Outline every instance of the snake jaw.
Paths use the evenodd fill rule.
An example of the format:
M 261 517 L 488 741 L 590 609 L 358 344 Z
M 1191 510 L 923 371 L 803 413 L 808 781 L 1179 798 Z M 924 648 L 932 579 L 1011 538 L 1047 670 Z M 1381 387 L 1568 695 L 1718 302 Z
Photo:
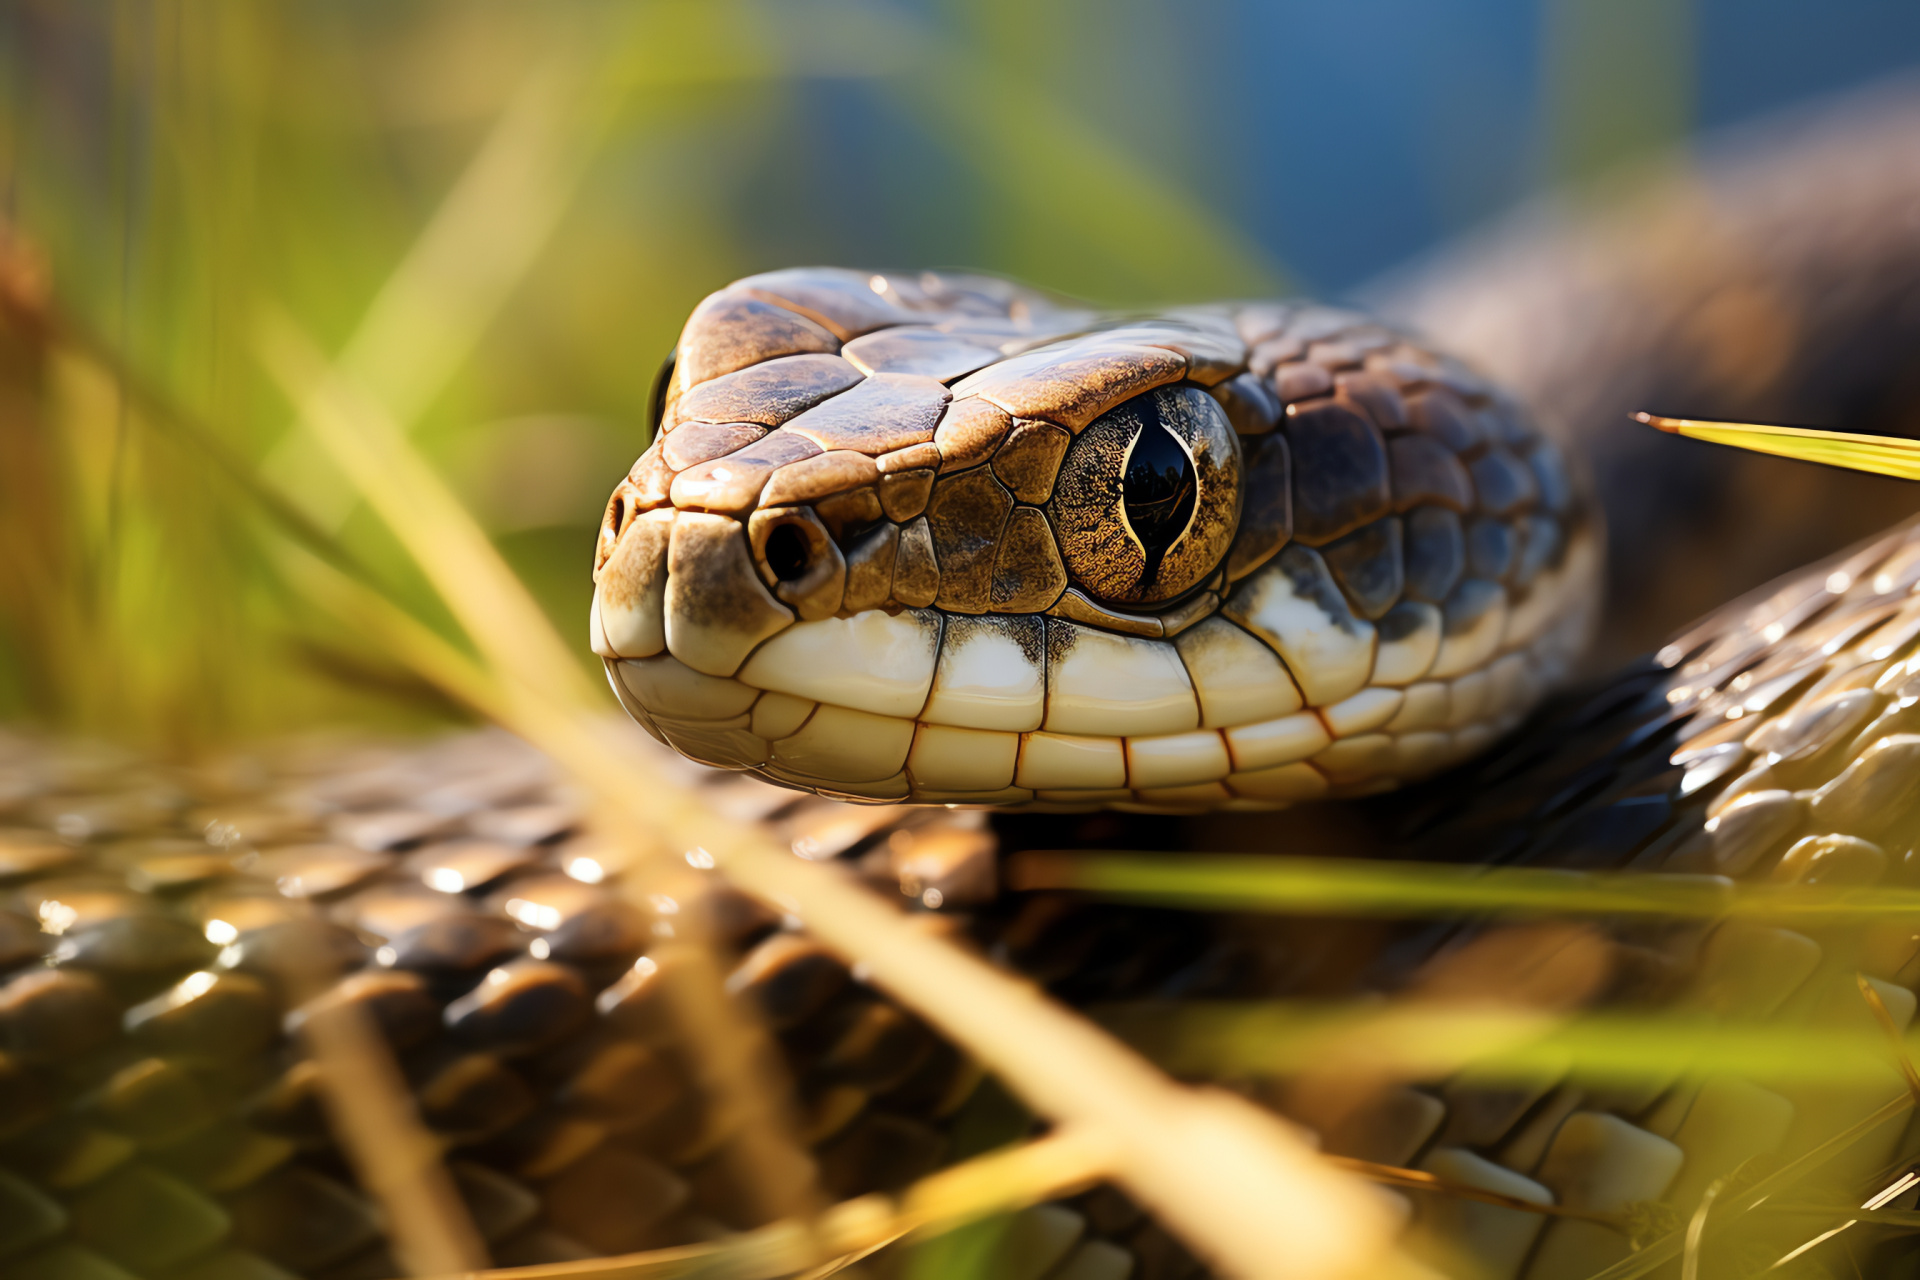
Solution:
M 1213 308 L 1111 323 L 996 282 L 813 271 L 756 276 L 702 303 L 683 334 L 658 438 L 614 493 L 597 547 L 591 639 L 624 706 L 655 735 L 694 759 L 845 799 L 1063 807 L 1260 808 L 1387 787 L 1463 759 L 1515 722 L 1565 669 L 1585 638 L 1598 568 L 1596 525 L 1553 450 L 1472 375 L 1344 312 L 1278 307 Z M 1150 431 L 1170 434 L 1135 478 L 1131 461 Z

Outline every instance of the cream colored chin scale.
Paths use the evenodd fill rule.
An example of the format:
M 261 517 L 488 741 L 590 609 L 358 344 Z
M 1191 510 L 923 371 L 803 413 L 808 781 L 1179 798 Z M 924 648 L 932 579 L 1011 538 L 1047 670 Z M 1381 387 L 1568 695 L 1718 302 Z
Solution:
M 653 443 L 611 497 L 597 549 L 591 639 L 624 706 L 654 735 L 693 759 L 844 799 L 1063 808 L 1257 808 L 1385 789 L 1474 755 L 1523 717 L 1577 656 L 1590 630 L 1600 578 L 1600 529 L 1587 489 L 1519 408 L 1467 369 L 1357 315 L 1302 304 L 1232 304 L 1143 316 L 1105 316 L 991 278 L 818 270 L 751 276 L 707 298 L 683 330 Z

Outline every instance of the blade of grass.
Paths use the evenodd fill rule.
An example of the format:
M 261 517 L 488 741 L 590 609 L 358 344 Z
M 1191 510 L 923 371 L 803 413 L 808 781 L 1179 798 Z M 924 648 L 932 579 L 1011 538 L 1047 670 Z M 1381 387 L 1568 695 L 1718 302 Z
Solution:
M 1809 923 L 1892 917 L 1920 917 L 1920 890 L 1884 887 L 1856 888 L 1811 885 L 1739 884 L 1716 878 L 1645 873 L 1579 872 L 1548 868 L 1465 865 L 1403 861 L 1188 853 L 1165 855 L 1104 851 L 1034 851 L 1009 859 L 1006 883 L 1019 890 L 1072 890 L 1112 899 L 1194 909 L 1392 917 L 1470 913 L 1503 916 L 1620 915 L 1708 919 L 1733 917 Z
M 1865 974 L 1856 974 L 1856 982 L 1884 1036 L 1911 1095 L 1920 1104 L 1920 1076 L 1908 1052 L 1900 1029 L 1879 993 Z
M 262 323 L 259 345 L 262 361 L 299 409 L 303 423 L 401 541 L 480 650 L 503 669 L 533 677 L 535 694 L 565 707 L 589 704 L 588 686 L 581 667 L 549 627 L 527 588 L 503 566 L 485 533 L 415 450 L 405 443 L 400 426 L 376 400 L 327 363 L 316 347 L 286 318 L 269 312 Z
M 1886 1043 L 1876 1029 L 1825 1029 L 1811 1038 L 1805 1028 L 1761 1023 L 1713 1023 L 1697 1009 L 1648 1014 L 1590 1013 L 1571 1018 L 1506 1007 L 1413 1002 L 1387 1006 L 1262 1002 L 1111 1006 L 1094 1010 L 1102 1023 L 1176 1074 L 1237 1077 L 1347 1071 L 1391 1078 L 1435 1079 L 1471 1065 L 1477 1076 L 1522 1082 L 1561 1078 L 1570 1068 L 1583 1079 L 1617 1085 L 1663 1080 L 1680 1071 L 1726 1071 L 1788 1083 L 1886 1083 L 1890 1068 Z
M 263 335 L 262 354 L 296 405 L 443 594 L 492 669 L 462 661 L 448 691 L 491 686 L 481 697 L 503 723 L 549 753 L 636 830 L 653 831 L 664 848 L 705 848 L 728 878 L 754 897 L 800 917 L 810 931 L 985 1064 L 1040 1115 L 1103 1133 L 1116 1145 L 1116 1179 L 1201 1255 L 1228 1272 L 1247 1275 L 1389 1275 L 1405 1265 L 1391 1251 L 1388 1213 L 1365 1187 L 1329 1170 L 1276 1118 L 1234 1095 L 1178 1087 L 1107 1035 L 1027 985 L 913 926 L 894 908 L 837 870 L 794 857 L 757 828 L 725 821 L 692 797 L 656 782 L 639 754 L 595 718 L 568 653 L 476 527 L 381 411 L 283 324 Z M 455 653 L 414 653 L 421 675 L 438 680 Z
M 1827 1139 L 1735 1197 L 1722 1218 L 1706 1230 L 1714 1235 L 1738 1229 L 1745 1216 L 1769 1202 L 1773 1196 L 1795 1185 L 1881 1127 L 1906 1116 L 1915 1104 L 1912 1096 L 1904 1092 L 1868 1116 Z M 1650 1243 L 1629 1257 L 1590 1276 L 1586 1280 L 1636 1280 L 1657 1271 L 1684 1252 L 1687 1233 L 1682 1229 Z M 1848 1209 L 1839 1211 L 1848 1217 L 1858 1216 L 1858 1210 Z
M 383 1209 L 383 1225 L 402 1264 L 415 1276 L 473 1270 L 486 1264 L 487 1251 L 442 1160 L 440 1146 L 422 1124 L 390 1050 L 359 1008 L 343 1003 L 312 1011 L 302 1025 L 302 1038 L 320 1070 L 326 1113 L 358 1178 Z
M 1780 1269 L 1829 1240 L 1842 1234 L 1864 1219 L 1858 1211 L 1844 1208 L 1845 1220 L 1797 1246 L 1778 1259 L 1767 1271 L 1772 1272 Z M 1913 1188 L 1917 1176 L 1910 1171 L 1888 1187 L 1883 1188 L 1868 1199 L 1862 1207 L 1869 1215 L 1885 1212 L 1884 1206 Z M 1824 1216 L 1832 1210 L 1809 1206 L 1802 1210 Z M 1913 1224 L 1920 1224 L 1920 1214 L 1913 1214 L 1910 1219 Z M 1893 1211 L 1906 1217 L 1902 1211 Z
M 404 437 L 380 404 L 334 367 L 287 320 L 270 320 L 263 329 L 263 357 L 316 437 L 412 555 L 475 644 L 501 672 L 515 673 L 508 704 L 487 711 L 508 725 L 547 706 L 561 710 L 553 731 L 564 731 L 568 710 L 577 714 L 595 704 L 587 682 L 522 583 L 499 560 L 485 534 Z M 695 938 L 684 936 L 671 945 L 680 963 L 671 998 L 678 1023 L 698 1052 L 692 1055 L 711 1103 L 738 1125 L 725 1156 L 752 1204 L 770 1216 L 809 1214 L 820 1206 L 810 1161 L 793 1137 L 794 1119 L 785 1105 L 791 1089 L 761 1072 L 763 1031 L 742 1026 L 742 1015 L 724 996 L 723 977 L 709 950 Z M 633 844 L 638 878 L 622 884 L 634 892 L 674 869 L 674 853 L 642 837 L 652 829 L 647 813 L 613 807 L 605 828 Z M 444 643 L 434 652 L 423 640 L 413 648 L 423 668 L 447 669 L 458 651 Z M 458 695 L 474 703 L 473 680 Z M 538 684 L 517 679 L 530 671 Z
M 776 1065 L 779 1051 L 765 1028 L 726 998 L 725 977 L 702 919 L 704 912 L 683 912 L 676 918 L 675 938 L 653 945 L 650 956 L 676 976 L 666 987 L 671 1017 L 697 1052 L 689 1056 L 697 1088 L 718 1109 L 731 1109 L 723 1123 L 731 1135 L 717 1157 L 744 1198 L 747 1221 L 813 1220 L 827 1204 L 813 1165 L 796 1137 L 798 1126 L 791 1084 Z M 624 841 L 643 857 L 645 852 L 629 834 Z
M 1668 417 L 1643 411 L 1635 414 L 1635 420 L 1672 434 L 1756 452 L 1840 468 L 1909 479 L 1920 479 L 1920 440 L 1751 423 L 1736 423 Z
M 1108 1174 L 1116 1160 L 1112 1145 L 1097 1132 L 1067 1126 L 1050 1135 L 1012 1148 L 988 1153 L 923 1178 L 902 1196 L 897 1217 L 902 1233 L 926 1234 L 1084 1189 Z
M 1042 1138 L 974 1158 L 921 1179 L 903 1194 L 889 1224 L 865 1226 L 867 1240 L 847 1249 L 841 1257 L 809 1274 L 803 1280 L 825 1280 L 891 1244 L 943 1234 L 990 1217 L 1086 1189 L 1106 1176 L 1114 1164 L 1112 1148 L 1096 1135 L 1073 1129 L 1063 1129 Z M 834 1212 L 858 1221 L 851 1212 L 860 1200 L 839 1205 Z M 835 1244 L 849 1243 L 835 1237 L 832 1223 L 825 1223 L 822 1235 Z
M 1591 1221 L 1618 1228 L 1624 1228 L 1625 1218 L 1619 1214 L 1533 1201 L 1446 1179 L 1426 1171 L 1382 1164 L 1352 1157 L 1331 1155 L 1326 1158 L 1330 1163 L 1382 1184 L 1412 1190 L 1419 1190 L 1546 1216 L 1568 1217 Z
M 787 1086 L 763 1073 L 771 1051 L 725 993 L 722 973 L 697 929 L 699 912 L 682 912 L 675 941 L 652 948 L 656 959 L 675 961 L 675 981 L 667 985 L 672 1013 L 690 1045 L 698 1082 L 713 1105 L 735 1123 L 735 1140 L 725 1152 L 749 1201 L 772 1217 L 812 1213 L 820 1204 L 809 1161 L 793 1136 L 793 1118 L 784 1106 Z M 453 697 L 540 746 L 583 781 L 594 783 L 594 772 L 631 754 L 632 744 L 610 728 L 507 675 L 498 677 L 403 609 L 290 546 L 282 554 L 287 573 L 308 595 L 348 624 L 380 639 L 384 650 Z M 612 797 L 606 789 L 611 778 L 601 778 L 595 827 L 622 848 L 634 869 L 645 872 L 652 862 L 654 877 L 622 877 L 622 889 L 643 899 L 661 881 L 658 868 L 678 861 L 658 838 L 645 804 Z M 648 771 L 642 759 L 624 762 L 638 776 Z
M 268 960 L 290 1008 L 299 1010 L 297 1038 L 318 1070 L 323 1108 L 349 1165 L 382 1210 L 382 1229 L 408 1275 L 432 1275 L 487 1266 L 490 1257 L 441 1155 L 441 1144 L 424 1123 L 391 1048 L 363 1006 L 352 1001 L 326 998 L 337 974 L 321 946 L 294 943 Z M 293 904 L 310 918 L 318 914 L 311 902 Z
M 1173 178 L 1160 163 L 1101 128 L 1044 77 L 1024 73 L 994 45 L 1030 37 L 1030 21 L 1010 10 L 996 29 L 977 34 L 966 29 L 990 23 L 985 16 L 924 42 L 930 54 L 909 73 L 886 83 L 893 97 L 968 164 L 975 183 L 995 191 L 1005 211 L 990 226 L 995 254 L 1005 256 L 1010 270 L 1060 290 L 1108 303 L 1227 296 L 1277 296 L 1285 274 L 1257 241 L 1210 206 L 1191 183 Z M 1095 200 L 1061 200 L 1062 192 L 1101 193 Z
M 1075 1131 L 1063 1130 L 1016 1147 L 979 1156 L 915 1182 L 896 1198 L 875 1194 L 843 1202 L 824 1212 L 817 1224 L 817 1239 L 810 1238 L 793 1222 L 783 1222 L 713 1243 L 561 1263 L 465 1272 L 460 1280 L 668 1280 L 672 1277 L 699 1276 L 703 1280 L 775 1280 L 804 1272 L 808 1276 L 828 1276 L 885 1246 L 910 1237 L 939 1234 L 991 1216 L 1078 1191 L 1102 1178 L 1112 1153 L 1096 1139 Z M 824 1267 L 807 1270 L 822 1246 L 838 1256 Z
M 1683 1254 L 1680 1280 L 1699 1280 L 1703 1239 L 1713 1204 L 1728 1184 L 1728 1177 L 1723 1177 L 1712 1181 L 1689 1219 L 1683 1239 Z
M 341 370 L 369 389 L 396 423 L 407 430 L 440 395 L 544 249 L 606 132 L 618 103 L 621 36 L 575 28 L 557 35 L 558 45 L 526 78 L 403 261 L 392 272 L 338 357 Z M 357 485 L 343 482 L 296 423 L 269 456 L 264 468 L 321 526 L 338 530 L 357 499 Z

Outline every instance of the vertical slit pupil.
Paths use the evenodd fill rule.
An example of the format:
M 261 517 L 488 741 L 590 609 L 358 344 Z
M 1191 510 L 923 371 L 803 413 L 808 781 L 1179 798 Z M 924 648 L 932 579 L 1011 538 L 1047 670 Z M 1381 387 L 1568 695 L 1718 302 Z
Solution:
M 1122 484 L 1124 512 L 1147 557 L 1143 583 L 1152 583 L 1167 552 L 1190 522 L 1197 502 L 1196 480 L 1191 459 L 1184 447 L 1152 413 L 1130 451 Z

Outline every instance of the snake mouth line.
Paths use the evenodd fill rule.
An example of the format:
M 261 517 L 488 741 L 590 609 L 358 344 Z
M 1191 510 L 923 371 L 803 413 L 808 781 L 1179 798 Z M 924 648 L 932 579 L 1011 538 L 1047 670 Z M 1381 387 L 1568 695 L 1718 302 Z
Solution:
M 712 644 L 713 612 L 686 620 L 671 611 L 672 573 L 634 599 L 603 583 L 595 598 L 593 637 L 619 701 L 656 737 L 697 761 L 854 801 L 1187 811 L 1212 808 L 1270 809 L 1324 797 L 1364 794 L 1437 772 L 1478 752 L 1518 721 L 1578 652 L 1588 630 L 1599 558 L 1597 538 L 1582 529 L 1561 563 L 1511 607 L 1503 594 L 1470 629 L 1401 635 L 1354 618 L 1302 579 L 1306 552 L 1250 579 L 1221 610 L 1168 640 L 1125 635 L 1050 616 L 947 614 L 935 609 L 880 610 L 789 624 L 748 644 Z

